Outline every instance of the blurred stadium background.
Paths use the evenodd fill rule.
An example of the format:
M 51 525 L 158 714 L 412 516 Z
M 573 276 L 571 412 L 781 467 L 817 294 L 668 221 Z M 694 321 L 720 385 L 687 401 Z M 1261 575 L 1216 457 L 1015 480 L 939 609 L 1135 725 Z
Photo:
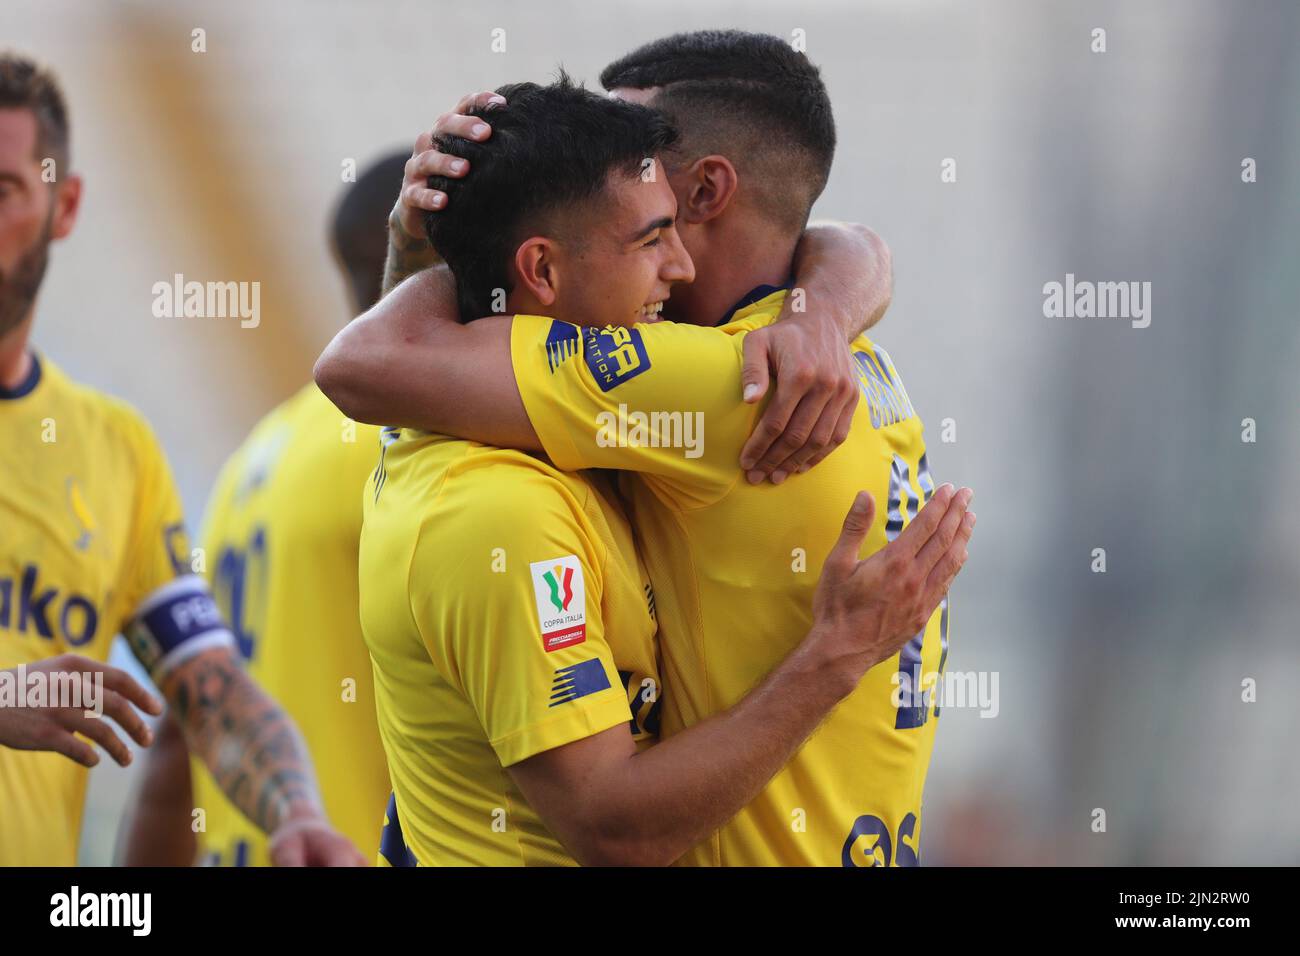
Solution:
M 363 165 L 412 139 L 464 92 L 550 76 L 560 63 L 593 86 L 603 64 L 648 39 L 680 30 L 728 26 L 788 35 L 801 28 L 835 101 L 841 146 L 818 215 L 870 223 L 895 250 L 896 300 L 877 336 L 890 350 L 927 425 L 936 476 L 975 487 L 981 529 L 955 593 L 950 670 L 998 672 L 1001 710 L 990 720 L 969 709 L 944 712 L 928 783 L 923 856 L 927 863 L 1235 864 L 1300 862 L 1295 733 L 1300 723 L 1300 514 L 1290 482 L 1300 471 L 1300 321 L 1300 7 L 1285 0 L 1106 2 L 709 2 L 605 3 L 255 2 L 4 0 L 0 44 L 40 57 L 61 75 L 72 109 L 74 166 L 88 178 L 81 220 L 72 238 L 55 249 L 38 312 L 36 343 L 77 378 L 127 398 L 148 415 L 170 455 L 195 529 L 217 469 L 255 419 L 306 381 L 316 354 L 350 315 L 324 237 L 346 159 Z M 233 319 L 155 319 L 150 287 L 178 273 L 197 280 L 261 281 L 261 326 L 245 330 Z M 1043 284 L 1078 279 L 1152 282 L 1153 323 L 1044 318 Z M 107 863 L 133 771 L 102 767 L 94 772 L 82 860 Z M 957 183 L 940 183 L 940 162 L 957 159 Z M 1242 158 L 1257 160 L 1259 182 L 1241 182 Z M 1107 53 L 1090 52 L 1094 27 L 1107 30 Z M 1096 547 L 1107 549 L 1107 574 L 1089 571 Z M 1241 702 L 1243 679 L 1258 680 L 1258 702 Z M 1245 417 L 1257 420 L 1258 443 L 1241 442 Z M 205 29 L 207 53 L 190 52 L 193 29 Z M 1107 832 L 1091 832 L 1093 808 L 1106 809 Z M 943 419 L 955 420 L 956 442 L 939 442 Z M 492 29 L 505 30 L 506 51 L 491 52 Z

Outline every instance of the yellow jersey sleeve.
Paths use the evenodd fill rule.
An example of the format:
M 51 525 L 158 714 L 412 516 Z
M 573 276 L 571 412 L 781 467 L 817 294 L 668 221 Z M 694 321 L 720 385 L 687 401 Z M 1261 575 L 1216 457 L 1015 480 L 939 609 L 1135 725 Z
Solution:
M 649 486 L 671 506 L 683 510 L 712 504 L 742 479 L 738 458 L 756 420 L 757 407 L 741 401 L 742 338 L 717 329 L 663 322 L 630 327 L 582 327 L 540 316 L 516 315 L 511 326 L 512 364 L 525 408 L 547 454 L 560 469 L 608 468 L 641 472 Z
M 606 638 L 603 616 L 605 549 L 596 534 L 580 520 L 581 504 L 566 500 L 566 492 L 553 480 L 519 469 L 498 489 L 480 487 L 496 479 L 449 481 L 441 492 L 444 506 L 437 528 L 422 528 L 409 567 L 411 612 L 434 666 L 469 702 L 503 767 L 543 752 L 629 722 L 629 704 Z M 464 560 L 463 548 L 452 559 L 439 541 L 474 540 L 482 543 L 481 560 Z
M 136 420 L 131 429 L 138 471 L 133 512 L 130 556 L 124 583 L 124 606 L 134 610 L 149 595 L 178 576 L 190 573 L 190 547 L 179 495 L 168 463 L 150 427 L 141 420 Z

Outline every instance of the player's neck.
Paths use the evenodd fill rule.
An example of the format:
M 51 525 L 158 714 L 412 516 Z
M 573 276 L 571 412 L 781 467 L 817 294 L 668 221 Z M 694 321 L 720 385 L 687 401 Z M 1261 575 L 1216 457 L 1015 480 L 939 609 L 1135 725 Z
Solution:
M 30 372 L 32 359 L 27 346 L 34 314 L 34 307 L 20 322 L 0 338 L 0 388 L 9 389 L 16 388 L 25 381 Z
M 779 286 L 786 284 L 790 277 L 797 238 L 783 238 L 761 229 L 734 230 L 711 245 L 707 262 L 696 261 L 697 279 L 689 288 L 679 287 L 673 293 L 685 292 L 687 301 L 683 302 L 685 320 L 697 325 L 714 326 L 722 320 L 738 301 L 756 288 L 764 285 Z

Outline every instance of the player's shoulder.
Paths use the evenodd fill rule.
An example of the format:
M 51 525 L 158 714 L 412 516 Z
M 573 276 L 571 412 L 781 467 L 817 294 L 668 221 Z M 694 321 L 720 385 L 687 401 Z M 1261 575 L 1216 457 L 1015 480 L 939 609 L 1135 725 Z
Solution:
M 725 334 L 741 338 L 748 333 L 776 322 L 791 290 L 783 286 L 760 285 L 745 295 L 719 320 L 717 328 Z
M 623 355 L 616 364 L 631 367 L 637 371 L 650 369 L 656 365 L 690 368 L 720 360 L 730 363 L 731 358 L 739 352 L 738 327 L 697 325 L 689 323 L 662 320 L 638 324 L 627 328 L 617 327 L 584 330 L 584 355 L 593 372 L 599 371 L 599 364 L 608 357 Z
M 517 450 L 498 448 L 469 441 L 404 430 L 396 436 L 386 432 L 383 459 L 372 482 L 382 499 L 395 479 L 403 486 L 402 501 L 418 509 L 421 537 L 443 548 L 451 540 L 518 542 L 542 535 L 576 532 L 590 533 L 592 487 L 582 474 L 561 472 L 543 457 Z
M 449 467 L 444 491 L 449 497 L 449 506 L 463 505 L 464 512 L 500 525 L 508 525 L 529 520 L 534 523 L 539 515 L 554 515 L 564 511 L 580 516 L 593 490 L 583 474 L 562 472 L 542 456 L 465 441 L 464 447 Z
M 149 421 L 135 406 L 125 399 L 73 379 L 47 358 L 41 357 L 42 375 L 46 377 L 46 387 L 50 390 L 51 406 L 56 412 L 61 408 L 81 419 L 84 427 L 93 428 L 99 437 L 117 441 L 130 446 L 137 451 L 162 454 L 161 446 Z
M 716 331 L 735 339 L 742 339 L 746 334 L 776 323 L 779 313 L 779 308 L 770 310 L 762 310 L 749 312 L 742 316 L 731 320 L 718 327 Z

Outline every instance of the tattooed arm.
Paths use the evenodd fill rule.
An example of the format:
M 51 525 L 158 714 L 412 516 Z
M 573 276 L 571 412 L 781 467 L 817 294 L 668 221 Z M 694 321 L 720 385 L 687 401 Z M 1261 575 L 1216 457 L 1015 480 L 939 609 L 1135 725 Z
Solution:
M 433 145 L 433 135 L 449 134 L 480 141 L 490 138 L 491 127 L 476 118 L 465 115 L 473 108 L 506 101 L 499 94 L 488 91 L 464 97 L 453 110 L 439 117 L 432 130 L 417 137 L 412 156 L 407 162 L 399 199 L 389 217 L 389 243 L 381 294 L 386 295 L 407 277 L 442 261 L 428 240 L 424 221 L 425 213 L 441 209 L 447 200 L 444 192 L 428 188 L 428 177 L 436 175 L 460 178 L 468 172 L 468 160 L 440 153 Z
M 441 260 L 429 241 L 423 234 L 423 228 L 414 235 L 408 232 L 398 209 L 406 209 L 401 200 L 390 215 L 388 232 L 389 242 L 380 295 L 386 295 L 407 277 L 426 268 L 438 264 Z M 409 170 L 402 190 L 413 189 L 429 192 L 417 183 L 411 184 Z M 408 161 L 408 170 L 419 157 L 417 156 Z M 429 134 L 423 134 L 421 138 L 427 140 Z M 421 147 L 417 141 L 417 151 Z
M 347 840 L 329 827 L 321 804 L 308 751 L 291 719 L 249 678 L 229 648 L 215 648 L 200 653 L 178 665 L 164 680 L 162 689 L 185 736 L 190 752 L 204 761 L 226 796 L 246 817 L 270 835 L 271 860 L 277 865 L 367 865 L 367 861 Z
M 398 200 L 388 218 L 388 248 L 380 297 L 386 295 L 406 278 L 442 261 L 428 239 L 424 221 L 425 210 L 440 208 L 445 199 L 443 193 L 427 188 L 428 177 L 438 171 L 434 165 L 442 155 L 432 149 L 432 132 L 424 132 L 417 137 L 412 156 L 406 163 L 403 181 Z

